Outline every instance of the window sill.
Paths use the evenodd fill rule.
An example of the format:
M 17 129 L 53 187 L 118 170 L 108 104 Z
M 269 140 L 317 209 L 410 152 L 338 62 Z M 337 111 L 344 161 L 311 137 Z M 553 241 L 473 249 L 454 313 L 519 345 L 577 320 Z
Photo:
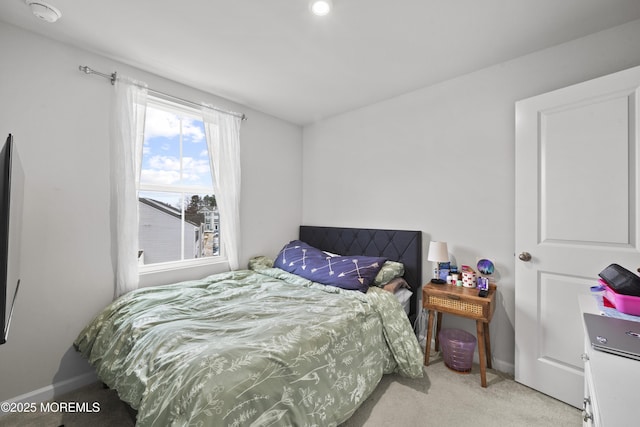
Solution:
M 184 269 L 190 269 L 195 267 L 210 266 L 221 264 L 229 265 L 226 257 L 222 256 L 216 256 L 218 257 L 204 258 L 191 260 L 170 262 L 139 266 L 139 274 L 142 275 L 162 272 L 173 271 Z
M 139 268 L 140 287 L 152 286 L 178 282 L 203 278 L 209 275 L 229 271 L 228 261 L 226 257 L 215 257 L 211 259 L 202 259 L 183 261 L 141 266 Z

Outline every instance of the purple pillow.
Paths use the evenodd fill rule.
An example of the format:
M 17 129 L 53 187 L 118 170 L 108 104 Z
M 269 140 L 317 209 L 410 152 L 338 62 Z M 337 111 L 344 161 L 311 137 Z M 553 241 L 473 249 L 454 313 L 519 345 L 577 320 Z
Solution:
M 349 290 L 358 290 L 365 293 L 387 258 L 379 257 L 357 256 L 331 256 L 326 253 L 299 240 L 295 240 L 284 246 L 278 255 L 274 263 L 275 267 L 300 276 L 312 281 Z

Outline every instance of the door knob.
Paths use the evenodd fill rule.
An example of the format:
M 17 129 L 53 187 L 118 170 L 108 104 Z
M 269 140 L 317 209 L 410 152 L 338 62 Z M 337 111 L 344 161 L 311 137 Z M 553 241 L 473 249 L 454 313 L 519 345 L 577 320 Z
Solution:
M 531 260 L 532 258 L 531 254 L 527 252 L 521 252 L 518 256 L 518 258 L 522 261 L 527 262 Z

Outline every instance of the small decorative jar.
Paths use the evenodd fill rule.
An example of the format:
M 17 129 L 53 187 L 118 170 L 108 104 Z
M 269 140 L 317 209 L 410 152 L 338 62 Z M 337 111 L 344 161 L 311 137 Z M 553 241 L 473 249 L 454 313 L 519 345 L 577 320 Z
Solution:
M 475 271 L 472 270 L 462 271 L 462 278 L 463 286 L 469 288 L 475 288 L 476 286 L 476 275 Z

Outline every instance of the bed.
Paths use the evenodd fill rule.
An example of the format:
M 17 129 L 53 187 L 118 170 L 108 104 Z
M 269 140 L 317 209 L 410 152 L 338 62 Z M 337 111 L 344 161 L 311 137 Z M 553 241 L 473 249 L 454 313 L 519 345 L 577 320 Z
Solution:
M 276 266 L 297 242 L 289 242 L 274 261 L 261 256 L 251 259 L 248 269 L 213 275 L 200 280 L 135 290 L 117 299 L 94 318 L 80 333 L 74 344 L 96 369 L 99 378 L 137 412 L 136 424 L 140 426 L 259 426 L 282 425 L 335 426 L 347 420 L 376 387 L 383 374 L 394 372 L 413 378 L 422 376 L 422 354 L 408 317 L 394 294 L 376 286 L 369 286 L 365 292 L 324 285 Z M 406 266 L 403 279 L 414 291 L 420 282 L 421 248 L 420 232 L 301 226 L 300 241 L 324 252 L 335 270 L 342 254 L 349 256 L 348 265 L 355 254 L 404 262 Z M 286 263 L 302 268 L 310 258 L 292 256 Z M 355 269 L 360 283 L 366 267 L 364 261 Z M 415 315 L 416 305 L 412 305 L 408 312 Z

